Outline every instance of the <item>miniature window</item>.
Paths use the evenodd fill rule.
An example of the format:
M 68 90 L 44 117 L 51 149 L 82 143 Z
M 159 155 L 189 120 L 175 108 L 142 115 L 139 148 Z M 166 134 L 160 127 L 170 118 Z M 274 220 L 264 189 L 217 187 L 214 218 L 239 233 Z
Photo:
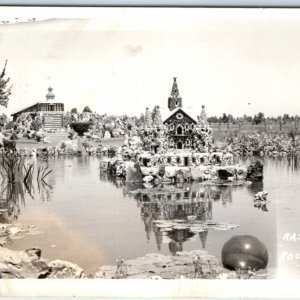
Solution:
M 183 131 L 181 126 L 178 126 L 177 129 L 177 133 L 178 135 L 182 135 Z

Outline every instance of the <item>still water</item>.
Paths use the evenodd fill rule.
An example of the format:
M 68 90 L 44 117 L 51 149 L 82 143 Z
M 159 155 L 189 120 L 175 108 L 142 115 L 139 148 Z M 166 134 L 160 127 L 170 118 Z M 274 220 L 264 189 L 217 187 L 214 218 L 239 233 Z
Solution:
M 300 241 L 286 240 L 286 233 L 300 233 L 300 203 L 299 194 L 300 172 L 291 170 L 283 161 L 267 159 L 264 163 L 264 182 L 238 187 L 204 186 L 198 183 L 192 184 L 184 184 L 172 187 L 183 191 L 173 197 L 169 194 L 150 196 L 146 193 L 132 194 L 132 192 L 141 186 L 127 185 L 119 181 L 114 181 L 105 174 L 100 173 L 99 165 L 100 159 L 96 157 L 49 158 L 48 164 L 53 171 L 46 179 L 47 185 L 40 187 L 36 185 L 32 195 L 26 193 L 23 201 L 15 211 L 19 218 L 14 221 L 36 226 L 45 233 L 41 236 L 31 236 L 21 240 L 16 240 L 8 247 L 17 250 L 33 247 L 41 248 L 43 257 L 50 259 L 59 259 L 71 261 L 79 265 L 88 273 L 95 273 L 101 265 L 115 264 L 116 259 L 130 259 L 154 252 L 172 254 L 179 250 L 189 251 L 195 249 L 204 249 L 219 258 L 224 243 L 232 236 L 242 234 L 254 235 L 266 244 L 269 254 L 269 268 L 280 267 L 281 272 L 286 271 L 290 274 L 300 269 L 296 256 Z M 177 232 L 167 235 L 160 233 L 151 222 L 156 219 L 185 219 L 190 215 L 197 215 L 197 219 L 238 224 L 240 228 L 224 231 L 210 229 L 205 232 L 194 234 L 183 232 Z M 269 203 L 261 209 L 254 207 L 253 198 L 255 192 L 267 190 Z M 46 163 L 37 159 L 34 163 L 42 165 Z

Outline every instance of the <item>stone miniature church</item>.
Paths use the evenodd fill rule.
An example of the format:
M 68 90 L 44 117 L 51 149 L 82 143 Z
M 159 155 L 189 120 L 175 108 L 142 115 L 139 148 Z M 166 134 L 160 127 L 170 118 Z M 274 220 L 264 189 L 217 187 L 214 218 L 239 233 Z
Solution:
M 182 97 L 180 96 L 176 77 L 174 77 L 170 98 L 169 96 L 168 101 L 168 109 L 170 110 L 171 114 L 167 117 L 163 123 L 166 127 L 168 132 L 168 143 L 170 148 L 181 149 L 186 149 L 195 148 L 195 131 L 201 130 L 205 130 L 208 125 L 206 118 L 205 108 L 206 107 L 202 106 L 202 110 L 200 116 L 192 117 L 190 113 L 185 112 L 182 108 Z M 198 119 L 198 121 L 195 120 Z

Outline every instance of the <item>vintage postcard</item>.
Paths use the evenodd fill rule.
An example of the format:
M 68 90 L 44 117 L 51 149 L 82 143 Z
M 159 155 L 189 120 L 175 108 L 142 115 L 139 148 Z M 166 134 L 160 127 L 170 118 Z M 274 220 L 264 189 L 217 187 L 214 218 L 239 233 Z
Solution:
M 0 7 L 0 285 L 0 296 L 33 296 L 194 297 L 198 296 L 233 297 L 299 297 L 297 287 L 300 276 L 300 101 L 300 11 L 290 9 L 191 8 L 74 8 Z

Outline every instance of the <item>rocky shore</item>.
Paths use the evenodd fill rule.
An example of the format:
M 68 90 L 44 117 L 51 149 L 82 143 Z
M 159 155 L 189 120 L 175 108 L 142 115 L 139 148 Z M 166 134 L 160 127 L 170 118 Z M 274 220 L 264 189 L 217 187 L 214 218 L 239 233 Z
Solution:
M 177 252 L 176 255 L 167 255 L 156 253 L 151 253 L 139 258 L 128 260 L 117 260 L 116 265 L 106 266 L 101 266 L 96 274 L 86 274 L 84 270 L 77 265 L 70 262 L 57 259 L 51 261 L 42 257 L 42 250 L 35 248 L 31 248 L 24 251 L 14 251 L 4 247 L 4 245 L 9 244 L 14 239 L 24 238 L 28 235 L 39 235 L 44 234 L 35 227 L 22 224 L 1 224 L 0 239 L 1 239 L 0 256 L 0 278 L 5 279 L 81 279 L 87 278 L 118 279 L 190 279 L 194 278 L 203 279 L 267 279 L 274 278 L 275 274 L 274 270 L 267 269 L 256 272 L 241 271 L 230 271 L 224 268 L 218 259 L 204 250 L 185 251 Z

